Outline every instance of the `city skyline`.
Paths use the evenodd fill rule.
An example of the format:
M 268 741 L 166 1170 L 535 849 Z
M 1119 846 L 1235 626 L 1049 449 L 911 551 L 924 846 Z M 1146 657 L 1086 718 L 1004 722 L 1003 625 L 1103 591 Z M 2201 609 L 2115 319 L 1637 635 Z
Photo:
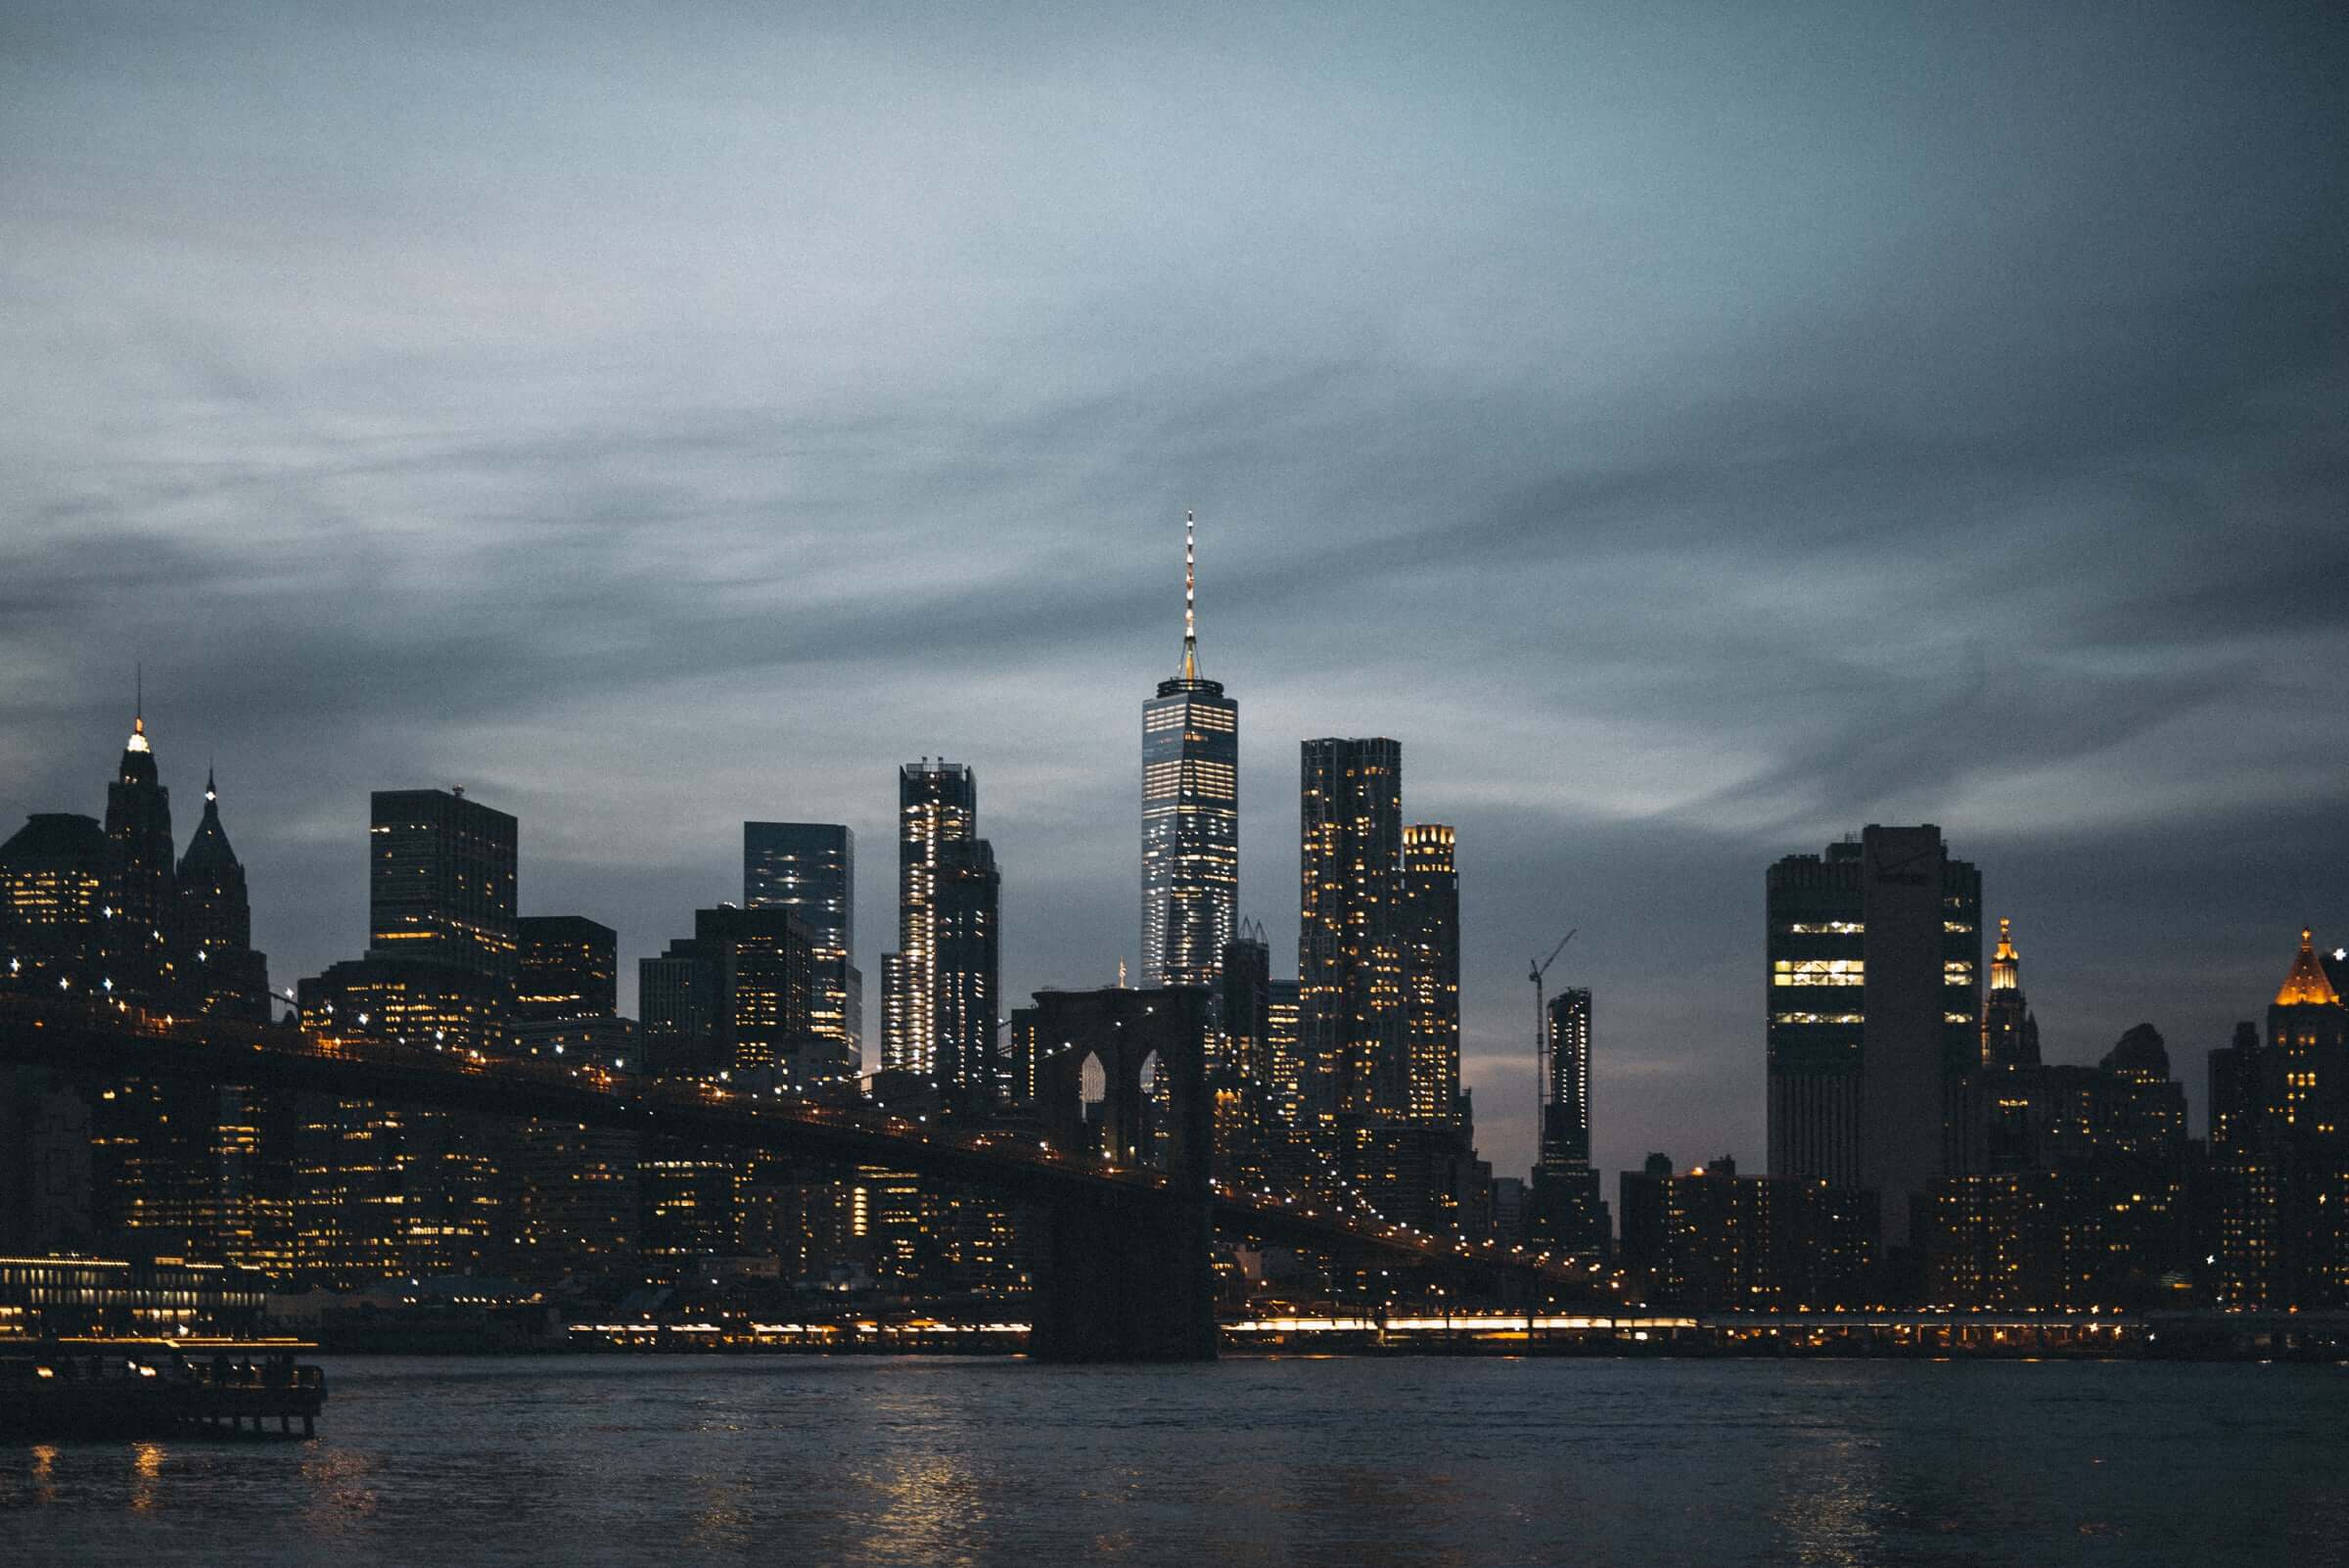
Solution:
M 522 822 L 523 913 L 579 912 L 620 930 L 622 976 L 736 885 L 742 820 L 840 821 L 859 833 L 870 1037 L 890 909 L 891 766 L 922 753 L 967 759 L 985 777 L 1003 886 L 1004 996 L 1109 979 L 1133 950 L 1132 702 L 1167 673 L 1169 528 L 1187 505 L 1212 522 L 1213 670 L 1247 700 L 1238 912 L 1294 950 L 1293 745 L 1313 735 L 1390 734 L 1410 748 L 1413 816 L 1459 832 L 1465 1068 L 1484 1152 L 1508 1171 L 1531 1159 L 1532 1045 L 1524 962 L 1581 927 L 1553 983 L 1593 989 L 1597 1163 L 1635 1169 L 1647 1148 L 1763 1163 L 1757 867 L 1875 823 L 1939 822 L 2026 939 L 2047 1059 L 2089 1062 L 2148 1018 L 2189 1061 L 2272 994 L 2277 945 L 2305 923 L 2340 940 L 2348 739 L 2324 720 L 2349 630 L 2337 464 L 2339 41 L 2196 16 L 2034 19 L 1979 33 L 1948 18 L 1513 19 L 1161 22 L 1147 45 L 1015 18 L 908 36 L 878 23 L 815 37 L 711 18 L 611 33 L 604 65 L 470 22 L 433 38 L 389 11 L 344 34 L 260 7 L 167 36 L 81 7 L 0 54 L 0 119 L 27 198 L 0 208 L 17 363 L 0 442 L 10 472 L 0 809 L 99 811 L 138 662 L 182 833 L 210 755 L 278 983 L 360 951 L 367 792 L 456 783 Z M 458 51 L 517 89 L 471 93 Z

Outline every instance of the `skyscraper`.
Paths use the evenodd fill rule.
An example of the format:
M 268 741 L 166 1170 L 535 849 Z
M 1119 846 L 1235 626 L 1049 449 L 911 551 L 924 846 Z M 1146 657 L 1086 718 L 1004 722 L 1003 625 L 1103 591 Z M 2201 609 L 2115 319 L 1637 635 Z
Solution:
M 1459 1004 L 1460 943 L 1458 883 L 1454 854 L 1454 830 L 1447 825 L 1419 824 L 1403 829 L 1402 932 L 1405 946 L 1406 1067 L 1405 1114 L 1412 1121 L 1450 1126 L 1459 1120 L 1460 1021 Z
M 2004 917 L 1999 920 L 1999 941 L 1992 959 L 1988 990 L 1984 1004 L 1982 1061 L 1986 1068 L 2037 1067 L 2041 1061 L 2039 1032 L 2019 978 L 2019 954 L 2011 940 L 2011 921 Z
M 1141 819 L 1141 971 L 1146 985 L 1213 985 L 1221 953 L 1235 932 L 1238 877 L 1237 788 L 1238 710 L 1221 683 L 1201 677 L 1197 655 L 1195 601 L 1195 532 L 1191 514 L 1185 513 L 1184 646 L 1177 673 L 1143 704 Z
M 220 819 L 215 779 L 207 768 L 203 817 L 178 864 L 176 877 L 183 945 L 191 969 L 188 976 L 191 998 L 207 1013 L 266 1021 L 271 1013 L 264 955 L 252 949 L 250 904 L 245 872 L 228 840 Z
M 1551 997 L 1546 1005 L 1548 1082 L 1542 1085 L 1540 1143 L 1524 1213 L 1528 1239 L 1544 1248 L 1590 1258 L 1605 1254 L 1612 1220 L 1604 1203 L 1602 1178 L 1590 1162 L 1589 1079 L 1592 1039 L 1592 992 L 1585 988 L 1568 988 Z
M 515 817 L 467 799 L 461 789 L 377 791 L 371 795 L 370 956 L 438 962 L 510 983 L 516 970 L 517 825 Z
M 1935 825 L 1867 827 L 1859 841 L 1830 845 L 1823 855 L 1789 855 L 1769 869 L 1766 922 L 1770 1174 L 1875 1190 L 1886 1242 L 1909 1243 L 1911 1199 L 1953 1166 L 1952 1144 L 1968 1132 L 1952 1107 L 1981 1058 L 1980 875 L 1971 864 L 1950 857 Z
M 989 842 L 972 838 L 941 846 L 934 882 L 936 949 L 934 1006 L 936 1081 L 952 1103 L 977 1111 L 997 1104 L 1011 1091 L 998 1043 L 1000 878 Z
M 1305 740 L 1301 746 L 1301 912 L 1299 945 L 1300 1028 L 1310 1075 L 1305 1088 L 1310 1117 L 1323 1124 L 1342 1116 L 1398 1116 L 1408 1106 L 1404 1044 L 1404 967 L 1400 877 L 1402 826 L 1399 743 L 1387 738 Z
M 816 987 L 811 1022 L 815 1032 L 841 1039 L 851 1060 L 862 1060 L 862 976 L 854 962 L 854 835 L 845 824 L 746 821 L 743 825 L 743 902 L 748 908 L 788 907 L 806 924 L 814 946 Z
M 1589 1115 L 1589 1073 L 1592 1033 L 1591 992 L 1586 988 L 1560 990 L 1546 1004 L 1551 1082 L 1544 1086 L 1537 1172 L 1589 1168 L 1590 1155 Z
M 884 1070 L 908 1072 L 936 1081 L 938 1070 L 938 880 L 946 846 L 976 837 L 976 778 L 969 766 L 926 759 L 899 768 L 899 940 L 895 966 L 884 956 L 885 980 L 894 969 L 898 990 L 884 1001 L 903 1020 L 898 1039 L 885 1041 Z
M 168 790 L 161 786 L 141 713 L 137 717 L 108 794 L 100 934 L 104 978 L 117 997 L 161 1004 L 175 999 L 181 983 L 176 973 L 178 909 Z

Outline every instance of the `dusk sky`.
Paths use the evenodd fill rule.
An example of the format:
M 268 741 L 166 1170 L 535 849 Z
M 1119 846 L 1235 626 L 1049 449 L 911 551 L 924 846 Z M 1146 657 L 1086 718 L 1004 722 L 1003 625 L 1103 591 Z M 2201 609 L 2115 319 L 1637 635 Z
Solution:
M 1004 878 L 1005 992 L 1106 983 L 1136 954 L 1139 705 L 1179 657 L 1182 511 L 1199 511 L 1202 665 L 1242 706 L 1242 905 L 1294 974 L 1300 738 L 1379 733 L 1402 741 L 1406 817 L 1460 831 L 1467 1068 L 1484 1154 L 1518 1173 L 1532 1156 L 1532 956 L 1582 928 L 1551 980 L 1595 990 L 1595 1152 L 1610 1174 L 1651 1149 L 1763 1165 L 1764 868 L 1873 822 L 1937 821 L 2016 929 L 2050 1059 L 2091 1061 L 2140 1019 L 2159 1026 L 2200 1113 L 2204 1052 L 2274 994 L 2303 926 L 2349 941 L 2349 52 L 2320 7 L 1229 8 L 109 5 L 0 3 L 0 837 L 31 810 L 98 811 L 130 719 L 134 662 L 183 845 L 211 758 L 277 987 L 363 948 L 367 791 L 453 783 L 521 818 L 523 911 L 587 913 L 620 929 L 624 972 L 739 887 L 743 818 L 846 820 L 859 836 L 858 955 L 876 1019 L 879 952 L 895 943 L 895 765 L 928 755 L 971 762 Z

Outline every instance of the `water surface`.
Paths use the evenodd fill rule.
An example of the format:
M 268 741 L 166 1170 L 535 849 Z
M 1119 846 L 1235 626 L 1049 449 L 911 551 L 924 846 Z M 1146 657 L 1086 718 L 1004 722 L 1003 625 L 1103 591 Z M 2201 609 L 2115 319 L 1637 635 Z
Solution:
M 19 1445 L 0 1450 L 0 1563 L 183 1564 L 804 1563 L 1468 1565 L 1497 1564 L 2349 1564 L 2349 1368 L 2096 1363 L 1244 1359 L 1185 1368 L 1054 1368 L 1009 1360 L 581 1358 L 513 1360 L 346 1359 L 329 1361 L 333 1395 L 314 1442 Z

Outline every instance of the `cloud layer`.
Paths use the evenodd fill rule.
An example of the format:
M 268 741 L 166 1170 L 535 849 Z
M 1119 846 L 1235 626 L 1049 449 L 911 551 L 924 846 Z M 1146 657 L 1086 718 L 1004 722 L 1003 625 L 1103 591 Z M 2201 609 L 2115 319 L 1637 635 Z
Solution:
M 1180 511 L 1201 511 L 1204 662 L 1243 704 L 1243 905 L 1294 939 L 1296 741 L 1358 732 L 1402 739 L 1408 812 L 1461 829 L 1469 1068 L 1488 1154 L 1517 1169 L 1531 1156 L 1529 954 L 1582 926 L 1562 973 L 1597 991 L 1599 1157 L 1760 1155 L 1762 869 L 1869 821 L 1938 820 L 2017 926 L 2051 1051 L 2078 1060 L 2150 1017 L 2199 1094 L 2200 1053 L 2267 999 L 2301 922 L 2347 931 L 2341 667 L 2349 648 L 2349 277 L 2338 40 L 2254 7 L 2057 18 L 2031 7 L 1903 20 L 1872 6 L 1703 13 L 1427 8 L 944 17 L 889 5 L 802 24 L 744 9 L 137 8 L 0 6 L 0 809 L 98 809 L 141 659 L 161 762 L 187 815 L 208 756 L 281 983 L 362 945 L 365 791 L 452 780 L 523 818 L 525 909 L 593 913 L 641 955 L 737 888 L 742 818 L 845 819 L 861 838 L 859 946 L 869 976 L 892 940 L 894 764 L 935 754 L 973 761 L 1005 877 L 1008 988 L 1105 981 L 1135 948 L 1138 704 L 1177 654 Z

